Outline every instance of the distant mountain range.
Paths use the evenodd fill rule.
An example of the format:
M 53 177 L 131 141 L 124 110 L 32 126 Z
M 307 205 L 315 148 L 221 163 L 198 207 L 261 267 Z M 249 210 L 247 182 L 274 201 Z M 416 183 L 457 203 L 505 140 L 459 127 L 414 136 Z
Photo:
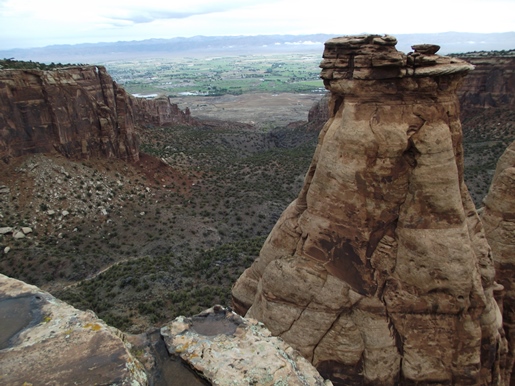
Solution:
M 112 60 L 140 59 L 147 57 L 193 56 L 208 55 L 230 55 L 293 52 L 323 52 L 323 42 L 336 36 L 327 34 L 313 34 L 309 35 L 269 35 L 247 36 L 198 36 L 186 38 L 158 39 L 152 39 L 137 41 L 123 41 L 111 43 L 94 43 L 71 45 L 54 45 L 40 48 L 0 50 L 0 58 L 14 58 L 20 60 L 30 60 L 43 62 L 82 63 L 99 63 Z M 508 50 L 515 48 L 515 32 L 481 34 L 483 33 L 474 33 L 446 32 L 429 34 L 397 34 L 398 43 L 397 47 L 400 51 L 407 52 L 411 51 L 411 45 L 425 43 L 437 44 L 441 46 L 440 54 L 459 53 L 474 51 Z

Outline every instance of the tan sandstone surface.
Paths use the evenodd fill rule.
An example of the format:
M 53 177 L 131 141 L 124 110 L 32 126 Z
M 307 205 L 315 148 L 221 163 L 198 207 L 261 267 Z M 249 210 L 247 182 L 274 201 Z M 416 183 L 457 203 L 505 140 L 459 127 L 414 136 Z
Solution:
M 328 380 L 324 380 L 312 365 L 295 350 L 281 339 L 273 336 L 263 324 L 251 319 L 245 319 L 233 312 L 220 306 L 215 306 L 193 317 L 178 317 L 160 330 L 170 354 L 178 355 L 200 374 L 212 384 L 222 386 L 236 385 L 289 386 L 328 386 L 333 384 Z
M 92 312 L 86 312 L 78 310 L 36 287 L 0 274 L 0 384 L 12 386 L 31 385 L 128 385 L 132 386 L 147 385 L 147 376 L 142 366 L 131 354 L 123 341 L 121 332 L 107 325 Z
M 505 290 L 502 302 L 503 306 L 503 322 L 509 346 L 508 373 L 511 373 L 515 354 L 515 287 L 513 281 L 515 277 L 515 142 L 512 142 L 498 161 L 497 166 L 489 192 L 484 201 L 484 208 L 481 216 L 487 239 L 492 249 L 496 270 L 496 280 L 504 286 Z M 512 376 L 511 385 L 515 381 Z
M 299 196 L 284 212 L 264 244 L 259 257 L 242 275 L 233 288 L 233 302 L 238 313 L 262 321 L 274 335 L 281 337 L 308 358 L 323 375 L 339 385 L 396 385 L 427 384 L 455 385 L 504 384 L 506 347 L 499 308 L 493 292 L 502 288 L 494 282 L 494 263 L 482 226 L 463 180 L 462 135 L 456 91 L 465 75 L 473 66 L 461 60 L 436 55 L 437 46 L 427 45 L 414 46 L 415 52 L 407 55 L 396 50 L 394 36 L 364 36 L 335 38 L 326 42 L 321 76 L 331 94 L 329 119 L 320 133 L 319 142 Z

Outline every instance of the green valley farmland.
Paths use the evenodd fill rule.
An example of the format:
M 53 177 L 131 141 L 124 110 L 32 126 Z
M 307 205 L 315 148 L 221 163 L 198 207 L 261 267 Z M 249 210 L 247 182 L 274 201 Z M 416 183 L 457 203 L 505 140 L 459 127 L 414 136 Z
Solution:
M 301 54 L 263 55 L 243 55 L 228 57 L 191 57 L 108 62 L 104 63 L 112 77 L 130 93 L 144 95 L 155 94 L 175 96 L 188 95 L 239 95 L 249 93 L 312 93 L 324 92 L 323 81 L 319 78 L 320 70 L 318 66 L 321 60 L 319 54 Z

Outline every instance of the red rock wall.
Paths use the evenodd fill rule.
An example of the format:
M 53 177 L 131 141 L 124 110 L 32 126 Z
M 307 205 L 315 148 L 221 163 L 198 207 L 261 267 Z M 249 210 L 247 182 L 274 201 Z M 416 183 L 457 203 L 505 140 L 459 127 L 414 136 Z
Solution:
M 489 108 L 510 107 L 515 107 L 515 57 L 463 57 L 463 59 L 473 64 L 476 68 L 465 79 L 458 91 L 460 102 L 462 109 L 462 118 L 474 113 L 474 110 Z
M 76 158 L 93 157 L 115 157 L 132 161 L 139 160 L 139 143 L 137 127 L 143 125 L 190 124 L 195 121 L 190 117 L 188 109 L 184 112 L 165 98 L 152 100 L 136 99 L 115 83 L 102 66 L 84 66 L 47 71 L 31 70 L 0 70 L 0 159 L 6 160 L 28 153 L 48 152 L 56 150 L 68 157 Z
M 324 125 L 330 117 L 329 113 L 329 109 L 330 93 L 324 95 L 321 99 L 310 108 L 308 115 L 308 128 L 311 130 L 315 130 L 320 131 Z
M 89 66 L 62 69 L 51 71 L 27 70 L 0 70 L 0 156 L 3 160 L 28 153 L 47 152 L 54 149 L 69 157 L 77 158 L 94 156 L 115 157 L 135 161 L 139 159 L 139 148 L 130 96 L 121 88 L 116 85 L 103 67 Z
M 196 120 L 191 117 L 189 108 L 187 108 L 183 111 L 179 109 L 178 105 L 170 103 L 167 97 L 159 97 L 161 98 L 150 99 L 138 98 L 134 101 L 136 113 L 136 121 L 138 125 L 147 125 L 160 126 L 180 124 L 188 125 L 195 124 Z

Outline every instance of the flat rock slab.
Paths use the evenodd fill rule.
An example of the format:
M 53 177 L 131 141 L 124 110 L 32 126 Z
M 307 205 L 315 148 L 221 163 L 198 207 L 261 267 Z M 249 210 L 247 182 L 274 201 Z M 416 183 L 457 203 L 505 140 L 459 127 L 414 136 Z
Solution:
M 161 332 L 170 354 L 178 355 L 212 384 L 219 385 L 313 385 L 325 386 L 332 385 L 331 381 L 324 380 L 313 366 L 296 351 L 281 339 L 271 336 L 270 332 L 263 324 L 252 319 L 246 319 L 220 306 L 215 306 L 194 317 L 188 318 L 181 316 L 177 318 L 168 325 L 162 328 Z
M 92 312 L 84 312 L 76 309 L 33 286 L 0 274 L 0 385 L 20 385 L 24 384 L 45 385 L 91 385 L 98 384 L 121 385 L 147 385 L 147 377 L 141 364 L 133 358 L 121 338 L 122 333 L 107 325 Z

